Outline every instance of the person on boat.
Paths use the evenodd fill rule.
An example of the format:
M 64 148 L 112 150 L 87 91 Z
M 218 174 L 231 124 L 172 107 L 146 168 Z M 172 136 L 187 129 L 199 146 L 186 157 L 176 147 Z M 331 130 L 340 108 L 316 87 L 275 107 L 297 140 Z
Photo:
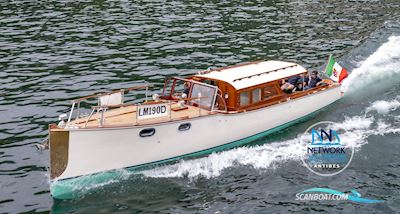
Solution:
M 300 74 L 300 77 L 297 82 L 296 86 L 295 91 L 302 91 L 307 84 L 308 84 L 309 80 L 308 76 L 307 76 L 304 74 Z
M 184 94 L 186 94 L 186 98 L 189 94 L 190 90 L 190 83 L 189 82 L 185 82 L 184 85 L 183 95 Z
M 281 90 L 285 92 L 286 93 L 291 93 L 295 88 L 297 84 L 297 83 L 301 77 L 298 74 L 297 76 L 289 77 L 286 82 L 284 79 L 282 82 Z
M 314 72 L 311 72 L 308 82 L 307 86 L 304 87 L 305 91 L 306 90 L 313 88 L 317 86 L 319 86 L 319 84 L 322 80 L 322 79 L 318 77 L 318 72 L 316 71 L 312 71 Z

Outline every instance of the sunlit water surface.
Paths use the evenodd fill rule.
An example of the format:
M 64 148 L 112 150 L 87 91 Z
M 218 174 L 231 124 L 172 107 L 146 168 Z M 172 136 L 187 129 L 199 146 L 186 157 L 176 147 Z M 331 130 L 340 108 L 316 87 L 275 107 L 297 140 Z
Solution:
M 0 212 L 41 212 L 45 211 L 86 213 L 135 212 L 178 212 L 285 213 L 289 212 L 312 213 L 392 213 L 400 211 L 400 139 L 399 135 L 400 119 L 400 3 L 396 0 L 368 1 L 286 1 L 249 2 L 211 1 L 190 3 L 174 1 L 165 3 L 125 1 L 0 1 Z M 274 59 L 298 62 L 308 68 L 322 70 L 329 54 L 333 54 L 352 74 L 343 84 L 346 97 L 307 121 L 295 125 L 247 146 L 152 169 L 136 174 L 121 170 L 121 178 L 93 188 L 91 192 L 78 199 L 67 201 L 54 201 L 49 194 L 48 165 L 48 153 L 37 151 L 34 144 L 41 142 L 47 135 L 47 123 L 56 122 L 58 115 L 68 110 L 71 99 L 101 91 L 134 86 L 146 82 L 156 84 L 150 93 L 159 93 L 164 78 L 170 76 L 187 76 L 209 67 L 219 67 L 248 61 Z M 322 120 L 331 120 L 358 133 L 353 140 L 357 143 L 355 156 L 348 169 L 335 177 L 322 177 L 312 174 L 302 165 L 296 136 L 312 124 Z M 311 187 L 328 187 L 342 191 L 356 188 L 364 197 L 386 200 L 378 204 L 358 204 L 347 202 L 295 202 L 295 194 Z M 134 95 L 139 100 L 144 98 L 144 91 Z

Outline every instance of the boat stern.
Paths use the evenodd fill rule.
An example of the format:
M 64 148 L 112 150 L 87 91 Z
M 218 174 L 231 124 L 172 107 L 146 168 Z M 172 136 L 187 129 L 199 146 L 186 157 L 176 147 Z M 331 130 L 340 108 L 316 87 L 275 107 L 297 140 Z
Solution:
M 50 161 L 50 178 L 51 180 L 55 179 L 61 175 L 65 170 L 67 167 L 68 162 L 69 142 L 69 138 L 70 134 L 69 130 L 58 128 L 56 124 L 52 124 L 50 125 L 49 126 L 49 139 Z

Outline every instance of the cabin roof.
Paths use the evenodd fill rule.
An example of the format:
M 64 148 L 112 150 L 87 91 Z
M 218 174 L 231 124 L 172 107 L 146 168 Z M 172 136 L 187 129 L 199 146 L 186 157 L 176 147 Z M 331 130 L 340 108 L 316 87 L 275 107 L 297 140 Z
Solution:
M 278 61 L 263 61 L 249 64 L 241 65 L 230 67 L 220 69 L 208 72 L 209 73 L 194 75 L 202 78 L 220 80 L 228 83 L 238 90 L 253 86 L 272 81 L 277 80 L 291 76 L 306 72 L 305 68 L 295 63 L 290 62 Z

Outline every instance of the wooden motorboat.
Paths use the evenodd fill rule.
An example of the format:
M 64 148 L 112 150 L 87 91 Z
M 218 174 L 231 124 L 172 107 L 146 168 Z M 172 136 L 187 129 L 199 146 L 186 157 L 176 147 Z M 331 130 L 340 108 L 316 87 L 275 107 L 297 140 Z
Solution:
M 279 61 L 258 61 L 210 70 L 202 71 L 195 75 L 185 78 L 176 77 L 167 79 L 160 95 L 153 95 L 151 101 L 147 95 L 143 103 L 124 102 L 125 95 L 135 90 L 145 89 L 149 86 L 141 86 L 88 96 L 74 100 L 69 114 L 61 115 L 59 124 L 50 124 L 49 130 L 51 195 L 62 199 L 74 197 L 79 185 L 87 185 L 87 181 L 94 182 L 106 181 L 119 169 L 136 169 L 146 166 L 164 163 L 190 156 L 205 154 L 242 145 L 290 125 L 338 100 L 342 96 L 339 83 L 329 80 L 323 85 L 317 87 L 288 94 L 282 91 L 280 87 L 282 80 L 296 75 L 307 74 L 307 69 L 295 63 Z M 91 100 L 95 100 L 89 112 L 83 114 L 81 108 Z

